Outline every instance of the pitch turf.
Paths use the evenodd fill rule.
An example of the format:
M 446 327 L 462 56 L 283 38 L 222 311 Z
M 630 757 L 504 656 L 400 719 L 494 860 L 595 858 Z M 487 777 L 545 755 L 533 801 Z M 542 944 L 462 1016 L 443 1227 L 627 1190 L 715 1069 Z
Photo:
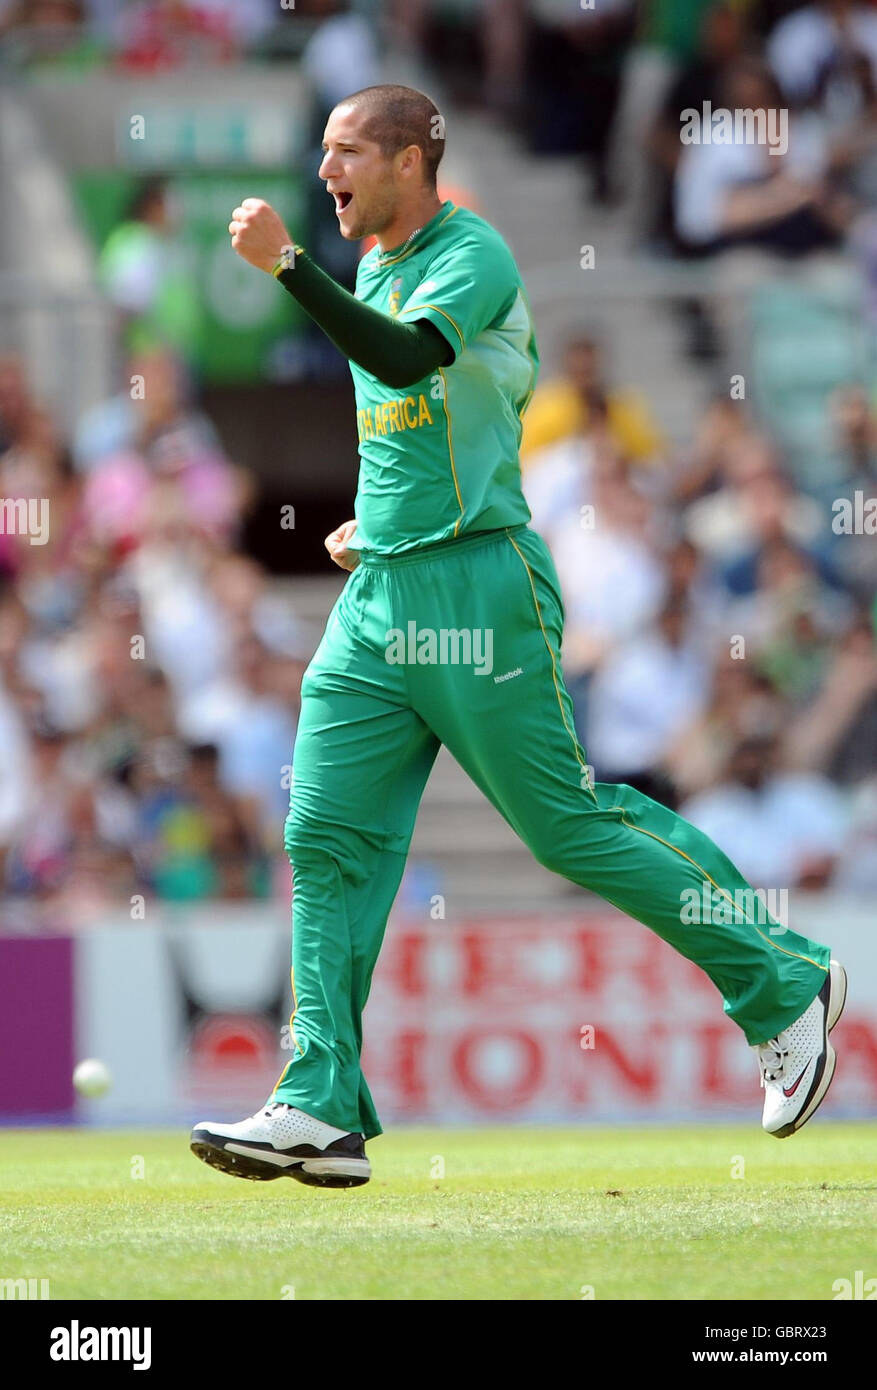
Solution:
M 600 1299 L 832 1299 L 835 1279 L 877 1276 L 877 1124 L 837 1125 L 818 1121 L 801 1134 L 779 1142 L 752 1128 L 625 1129 L 398 1130 L 370 1144 L 373 1182 L 357 1191 L 319 1191 L 286 1179 L 259 1185 L 214 1172 L 188 1153 L 186 1132 L 54 1130 L 0 1131 L 0 1277 L 48 1277 L 51 1298 L 210 1299 L 316 1299 L 580 1299 L 585 1285 Z

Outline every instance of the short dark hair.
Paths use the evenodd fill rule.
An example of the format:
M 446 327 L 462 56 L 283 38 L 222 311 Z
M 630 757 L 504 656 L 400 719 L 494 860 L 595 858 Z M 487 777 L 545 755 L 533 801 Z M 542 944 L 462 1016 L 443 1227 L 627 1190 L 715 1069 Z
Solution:
M 386 158 L 411 145 L 416 145 L 422 151 L 426 183 L 435 188 L 437 172 L 445 147 L 444 120 L 434 102 L 425 94 L 415 89 L 395 84 L 382 84 L 361 89 L 340 101 L 336 106 L 355 105 L 365 116 L 363 135 L 378 144 Z

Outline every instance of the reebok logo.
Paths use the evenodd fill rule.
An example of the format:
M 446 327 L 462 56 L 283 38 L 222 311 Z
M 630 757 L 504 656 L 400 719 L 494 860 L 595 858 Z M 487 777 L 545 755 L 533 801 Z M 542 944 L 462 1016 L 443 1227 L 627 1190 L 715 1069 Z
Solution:
M 500 675 L 494 677 L 494 683 L 502 683 L 523 674 L 523 668 L 519 667 Z

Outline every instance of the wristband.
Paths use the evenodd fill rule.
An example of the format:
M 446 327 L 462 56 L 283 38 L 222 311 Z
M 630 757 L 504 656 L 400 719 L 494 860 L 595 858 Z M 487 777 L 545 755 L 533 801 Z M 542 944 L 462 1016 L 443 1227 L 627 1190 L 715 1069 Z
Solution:
M 297 254 L 303 253 L 303 247 L 293 244 L 287 244 L 281 248 L 280 257 L 277 263 L 273 269 L 272 274 L 277 277 L 286 270 L 294 269 L 294 261 Z

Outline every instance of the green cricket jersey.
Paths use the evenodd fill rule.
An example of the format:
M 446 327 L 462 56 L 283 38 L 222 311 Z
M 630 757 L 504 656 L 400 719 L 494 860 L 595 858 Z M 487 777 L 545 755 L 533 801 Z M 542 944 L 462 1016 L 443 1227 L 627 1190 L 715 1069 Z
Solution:
M 443 334 L 455 355 L 452 364 L 402 390 L 387 385 L 351 361 L 356 397 L 360 469 L 355 509 L 358 547 L 382 553 L 396 552 L 529 521 L 530 514 L 521 490 L 518 454 L 522 414 L 533 391 L 539 359 L 525 291 L 514 258 L 498 233 L 479 216 L 448 201 L 404 248 L 383 253 L 376 246 L 359 263 L 355 296 L 375 309 L 410 320 L 428 319 Z

